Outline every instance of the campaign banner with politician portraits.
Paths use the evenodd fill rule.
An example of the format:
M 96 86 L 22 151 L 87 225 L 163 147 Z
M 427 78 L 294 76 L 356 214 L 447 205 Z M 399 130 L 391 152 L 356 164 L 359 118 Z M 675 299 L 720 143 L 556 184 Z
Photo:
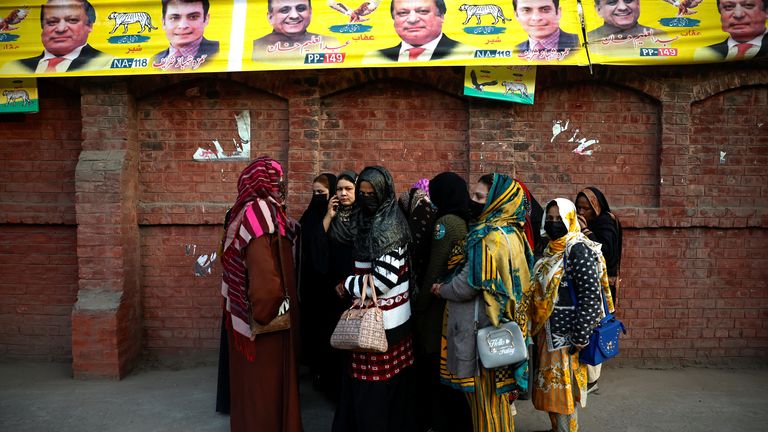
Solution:
M 588 47 L 592 63 L 637 65 L 702 63 L 745 60 L 768 57 L 768 38 L 766 34 L 767 0 L 584 0 L 583 4 Z
M 314 0 L 198 0 L 5 0 L 0 3 L 0 77 L 158 74 L 230 71 L 448 65 L 585 65 L 591 63 L 638 64 L 713 62 L 765 57 L 767 50 L 765 39 L 766 0 L 584 0 L 583 5 L 584 33 L 576 0 Z

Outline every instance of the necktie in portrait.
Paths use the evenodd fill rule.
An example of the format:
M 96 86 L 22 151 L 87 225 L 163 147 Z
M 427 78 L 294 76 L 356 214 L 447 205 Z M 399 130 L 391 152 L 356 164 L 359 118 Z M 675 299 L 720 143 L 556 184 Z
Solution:
M 746 52 L 751 48 L 753 47 L 753 45 L 749 43 L 740 43 L 736 45 L 737 51 L 737 52 L 734 58 L 736 60 L 740 60 L 745 59 Z
M 47 65 L 45 72 L 48 73 L 53 73 L 57 72 L 56 67 L 58 65 L 66 59 L 63 57 L 54 57 L 49 59 L 48 58 Z
M 425 51 L 425 48 L 417 47 L 415 47 L 408 50 L 409 54 L 409 61 L 412 61 L 417 60 L 418 56 Z

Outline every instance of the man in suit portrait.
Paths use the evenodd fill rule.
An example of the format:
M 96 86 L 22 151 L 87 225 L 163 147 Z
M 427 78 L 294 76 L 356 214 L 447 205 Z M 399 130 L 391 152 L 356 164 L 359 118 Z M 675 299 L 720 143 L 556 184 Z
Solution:
M 391 13 L 394 23 L 395 30 L 402 42 L 393 47 L 370 53 L 364 58 L 364 63 L 424 61 L 449 60 L 455 58 L 473 58 L 475 49 L 452 39 L 445 35 L 442 30 L 446 8 L 444 0 L 393 0 L 391 4 Z
M 768 16 L 768 2 L 764 0 L 718 0 L 717 5 L 721 18 L 722 30 L 730 35 L 727 39 L 719 43 L 698 49 L 694 54 L 694 59 L 698 61 L 722 61 L 768 58 L 768 32 L 766 28 L 766 20 Z
M 163 16 L 162 25 L 169 43 L 169 47 L 153 56 L 153 67 L 166 70 L 171 69 L 196 69 L 211 61 L 214 56 L 220 51 L 219 42 L 209 40 L 204 37 L 204 32 L 210 21 L 209 0 L 162 0 L 162 10 Z
M 90 46 L 87 42 L 96 18 L 95 10 L 88 0 L 48 0 L 41 8 L 41 40 L 45 50 L 39 55 L 34 57 L 12 61 L 0 68 L 0 73 L 54 73 L 70 71 L 102 70 L 110 68 L 113 57 Z
M 667 35 L 664 31 L 639 24 L 640 10 L 640 0 L 595 0 L 595 6 L 598 14 L 604 21 L 603 25 L 591 31 L 587 35 L 587 41 L 592 42 L 608 39 L 621 41 L 641 37 L 647 39 L 651 37 L 656 39 L 665 40 L 669 39 Z M 643 46 L 648 47 L 654 41 L 648 40 Z
M 304 54 L 312 52 L 323 52 L 326 47 L 337 48 L 341 45 L 336 38 L 306 31 L 311 22 L 312 14 L 311 0 L 268 0 L 268 10 L 267 17 L 272 28 L 272 32 L 253 41 L 252 60 L 257 61 L 264 61 L 284 59 L 290 61 L 297 61 L 303 58 Z
M 562 52 L 579 48 L 579 40 L 577 35 L 565 32 L 559 26 L 562 13 L 558 0 L 513 0 L 516 18 L 528 35 L 528 39 L 516 46 L 516 50 L 522 53 L 529 51 L 553 51 Z

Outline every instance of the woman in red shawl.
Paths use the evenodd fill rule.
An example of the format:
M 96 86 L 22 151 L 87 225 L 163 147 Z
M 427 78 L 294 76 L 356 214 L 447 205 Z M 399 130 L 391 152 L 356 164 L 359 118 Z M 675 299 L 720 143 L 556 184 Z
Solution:
M 238 197 L 230 212 L 230 218 L 225 230 L 222 259 L 223 271 L 222 294 L 225 298 L 225 316 L 229 342 L 230 394 L 231 403 L 230 422 L 232 431 L 301 432 L 302 428 L 299 403 L 297 366 L 298 320 L 296 285 L 292 248 L 297 224 L 285 214 L 282 186 L 283 171 L 279 163 L 269 157 L 260 157 L 252 162 L 241 174 L 238 183 Z M 255 333 L 252 329 L 269 323 L 288 307 L 291 320 L 290 329 L 266 333 Z

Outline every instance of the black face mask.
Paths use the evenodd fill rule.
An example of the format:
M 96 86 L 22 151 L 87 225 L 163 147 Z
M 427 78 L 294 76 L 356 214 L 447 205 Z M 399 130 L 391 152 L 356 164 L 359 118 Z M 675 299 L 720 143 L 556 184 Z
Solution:
M 361 209 L 365 214 L 370 216 L 375 215 L 376 211 L 377 211 L 379 206 L 377 198 L 374 196 L 361 196 L 356 199 Z
M 477 219 L 482 213 L 484 209 L 485 205 L 485 203 L 479 203 L 473 200 L 469 200 L 469 215 L 471 219 Z
M 326 194 L 314 194 L 311 200 L 311 204 L 319 205 L 319 203 L 323 203 L 327 205 L 328 199 Z
M 568 233 L 568 229 L 562 221 L 546 221 L 545 224 L 544 229 L 548 236 L 550 240 L 556 240 L 564 236 Z

